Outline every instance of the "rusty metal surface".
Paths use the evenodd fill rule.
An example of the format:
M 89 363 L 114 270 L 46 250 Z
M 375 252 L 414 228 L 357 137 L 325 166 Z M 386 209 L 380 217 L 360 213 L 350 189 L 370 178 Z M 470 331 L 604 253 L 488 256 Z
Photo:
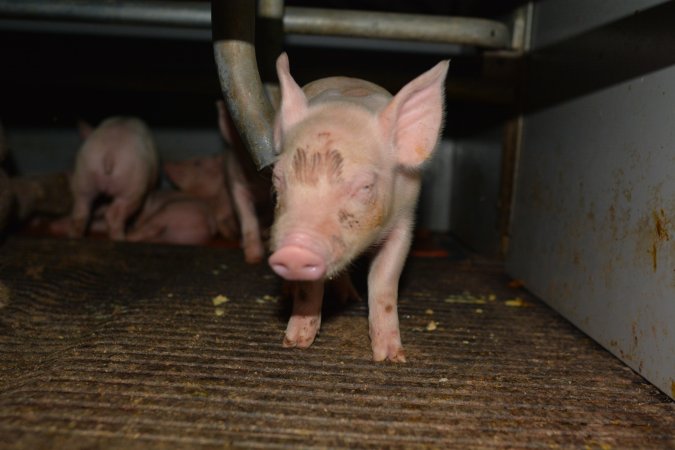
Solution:
M 672 125 L 675 121 L 675 55 L 658 43 L 674 40 L 675 1 L 643 10 L 608 25 L 582 34 L 561 44 L 534 51 L 528 66 L 526 92 L 527 106 L 516 178 L 508 272 L 525 281 L 528 288 L 668 395 L 675 399 L 675 195 L 675 150 Z M 572 6 L 561 0 L 536 3 L 535 10 L 540 20 L 533 35 L 533 49 L 572 23 L 558 22 L 554 13 Z M 627 13 L 617 3 L 615 13 Z M 589 11 L 579 6 L 574 15 Z M 601 10 L 598 17 L 589 19 L 605 20 Z
M 0 323 L 0 447 L 13 449 L 84 448 L 156 449 L 207 448 L 674 448 L 675 404 L 537 300 L 518 289 L 510 286 L 499 264 L 472 260 L 412 259 L 401 283 L 401 331 L 410 361 L 400 365 L 371 363 L 365 302 L 325 311 L 322 331 L 314 345 L 306 351 L 282 349 L 281 342 L 289 309 L 277 299 L 280 284 L 267 268 L 243 265 L 240 252 L 222 249 L 117 244 L 105 241 L 55 241 L 12 237 L 0 250 Z M 219 294 L 228 298 L 224 303 L 213 305 Z

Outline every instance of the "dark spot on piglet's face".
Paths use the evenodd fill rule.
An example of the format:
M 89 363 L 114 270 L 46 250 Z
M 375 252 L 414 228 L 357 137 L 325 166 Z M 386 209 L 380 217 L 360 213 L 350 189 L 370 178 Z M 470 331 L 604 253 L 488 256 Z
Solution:
M 343 209 L 338 211 L 338 220 L 342 227 L 349 229 L 353 229 L 358 226 L 359 222 L 355 215 Z
M 330 184 L 338 184 L 342 181 L 343 163 L 343 159 L 342 155 L 337 149 L 333 149 L 321 151 L 312 151 L 302 148 L 298 148 L 293 156 L 292 163 L 292 175 L 295 181 L 302 184 L 311 185 L 316 185 L 321 178 L 327 178 Z

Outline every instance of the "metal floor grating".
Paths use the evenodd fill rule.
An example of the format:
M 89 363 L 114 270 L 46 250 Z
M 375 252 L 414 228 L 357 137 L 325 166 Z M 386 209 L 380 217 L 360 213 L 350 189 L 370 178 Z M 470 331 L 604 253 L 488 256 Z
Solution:
M 122 244 L 94 240 L 68 241 L 14 237 L 0 247 L 0 333 L 0 448 L 22 449 L 331 448 L 675 448 L 675 403 L 526 292 L 509 286 L 500 264 L 467 260 L 410 258 L 401 287 L 401 331 L 409 362 L 401 365 L 371 363 L 365 302 L 326 310 L 320 336 L 309 350 L 286 350 L 280 346 L 289 310 L 279 298 L 280 283 L 265 266 L 246 266 L 238 250 Z M 221 294 L 230 300 L 215 307 L 212 300 Z

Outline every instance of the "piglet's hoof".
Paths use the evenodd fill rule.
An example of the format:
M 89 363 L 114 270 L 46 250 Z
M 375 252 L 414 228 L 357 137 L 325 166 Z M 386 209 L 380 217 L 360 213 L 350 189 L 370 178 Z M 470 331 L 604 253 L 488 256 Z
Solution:
M 282 344 L 283 348 L 302 348 L 302 349 L 310 347 L 314 340 L 314 336 L 310 337 L 291 338 L 287 335 L 285 335 Z
M 383 339 L 381 334 L 375 334 L 376 337 L 371 339 L 373 354 L 373 360 L 377 362 L 385 360 L 398 363 L 406 362 L 405 353 L 403 348 L 398 330 L 396 330 L 384 335 L 384 337 L 388 335 L 389 339 Z
M 401 346 L 397 348 L 393 348 L 385 353 L 378 353 L 380 354 L 373 353 L 373 360 L 377 362 L 384 361 L 384 360 L 396 363 L 405 363 L 406 359 L 404 350 Z
M 314 341 L 320 326 L 320 317 L 292 317 L 289 321 L 282 345 L 286 348 L 308 348 Z
M 257 264 L 263 261 L 265 255 L 265 251 L 263 245 L 247 244 L 245 243 L 243 247 L 244 249 L 245 261 L 249 264 Z

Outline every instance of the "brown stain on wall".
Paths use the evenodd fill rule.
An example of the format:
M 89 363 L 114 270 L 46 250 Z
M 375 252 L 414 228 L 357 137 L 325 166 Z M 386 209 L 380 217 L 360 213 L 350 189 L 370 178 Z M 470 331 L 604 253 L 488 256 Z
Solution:
M 663 209 L 658 210 L 660 211 L 653 211 L 653 216 L 655 223 L 656 232 L 659 239 L 663 241 L 670 241 L 670 236 L 667 228 L 670 222 L 667 217 Z
M 652 217 L 654 224 L 654 238 L 648 251 L 651 257 L 653 271 L 656 272 L 658 268 L 658 252 L 659 248 L 662 243 L 670 241 L 670 234 L 668 230 L 671 223 L 664 210 L 662 208 L 652 211 Z

